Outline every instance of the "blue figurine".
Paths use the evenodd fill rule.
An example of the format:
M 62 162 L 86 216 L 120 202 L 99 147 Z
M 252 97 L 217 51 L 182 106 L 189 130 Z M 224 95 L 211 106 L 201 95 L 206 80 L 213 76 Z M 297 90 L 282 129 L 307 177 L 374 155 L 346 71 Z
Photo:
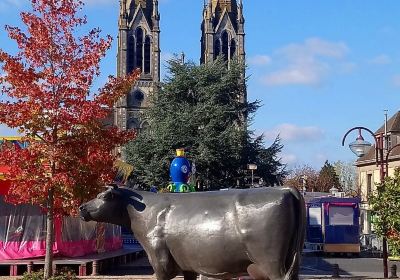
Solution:
M 188 181 L 191 173 L 191 165 L 189 161 L 185 156 L 184 149 L 176 149 L 176 156 L 171 163 L 170 170 L 170 175 L 173 183 L 169 185 L 168 188 L 170 192 L 191 192 L 195 189 L 188 185 Z

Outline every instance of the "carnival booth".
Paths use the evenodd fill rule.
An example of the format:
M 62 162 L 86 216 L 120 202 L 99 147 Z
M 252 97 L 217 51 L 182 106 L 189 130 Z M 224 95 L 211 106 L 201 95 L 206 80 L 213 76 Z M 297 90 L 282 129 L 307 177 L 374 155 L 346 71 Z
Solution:
M 3 196 L 7 194 L 11 183 L 4 180 L 4 175 L 8 170 L 8 166 L 0 166 L 0 260 L 21 259 L 39 257 L 45 256 L 46 222 L 46 216 L 40 207 L 29 205 L 12 205 L 5 202 Z M 76 217 L 60 217 L 55 219 L 55 240 L 53 250 L 55 255 L 69 257 L 83 256 L 92 253 L 110 251 L 122 248 L 121 228 L 118 226 L 93 222 L 85 222 Z
M 359 231 L 359 204 L 360 200 L 356 198 L 321 197 L 310 200 L 307 203 L 307 234 L 306 241 L 309 246 L 317 248 L 327 253 L 354 253 L 356 254 L 360 252 Z

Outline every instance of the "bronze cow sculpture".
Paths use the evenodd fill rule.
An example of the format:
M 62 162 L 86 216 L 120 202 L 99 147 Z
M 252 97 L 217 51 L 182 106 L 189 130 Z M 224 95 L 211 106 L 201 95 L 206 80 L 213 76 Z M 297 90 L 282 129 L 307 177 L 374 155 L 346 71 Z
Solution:
M 114 186 L 101 193 L 94 199 L 80 206 L 80 215 L 86 221 L 91 220 L 115 224 L 131 228 L 135 236 L 146 252 L 158 280 L 170 280 L 182 272 L 185 280 L 194 280 L 199 274 L 215 278 L 226 279 L 248 274 L 255 279 L 298 279 L 300 257 L 304 242 L 305 222 L 305 204 L 301 195 L 295 188 L 268 188 L 191 193 L 179 193 L 158 194 L 121 188 Z

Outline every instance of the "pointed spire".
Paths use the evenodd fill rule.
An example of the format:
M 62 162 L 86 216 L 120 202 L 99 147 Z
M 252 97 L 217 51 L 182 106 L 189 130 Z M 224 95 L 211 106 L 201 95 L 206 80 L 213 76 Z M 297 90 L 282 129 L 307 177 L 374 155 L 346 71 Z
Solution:
M 245 22 L 243 12 L 243 4 L 242 0 L 239 1 L 238 12 L 237 19 L 239 24 L 243 24 Z
M 153 13 L 152 15 L 153 19 L 158 20 L 160 19 L 160 16 L 158 8 L 158 0 L 153 0 Z
M 120 28 L 127 28 L 128 22 L 128 14 L 126 8 L 126 0 L 120 0 Z
M 209 19 L 209 21 L 212 17 L 212 0 L 210 0 L 208 1 L 207 12 L 207 19 Z

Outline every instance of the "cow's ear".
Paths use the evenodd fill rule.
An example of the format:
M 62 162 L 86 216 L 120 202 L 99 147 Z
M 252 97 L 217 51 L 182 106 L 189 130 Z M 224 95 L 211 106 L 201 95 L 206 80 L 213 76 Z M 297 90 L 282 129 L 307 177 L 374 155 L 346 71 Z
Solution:
M 113 200 L 114 198 L 114 193 L 111 189 L 107 191 L 104 193 L 103 199 L 107 201 L 108 200 Z

